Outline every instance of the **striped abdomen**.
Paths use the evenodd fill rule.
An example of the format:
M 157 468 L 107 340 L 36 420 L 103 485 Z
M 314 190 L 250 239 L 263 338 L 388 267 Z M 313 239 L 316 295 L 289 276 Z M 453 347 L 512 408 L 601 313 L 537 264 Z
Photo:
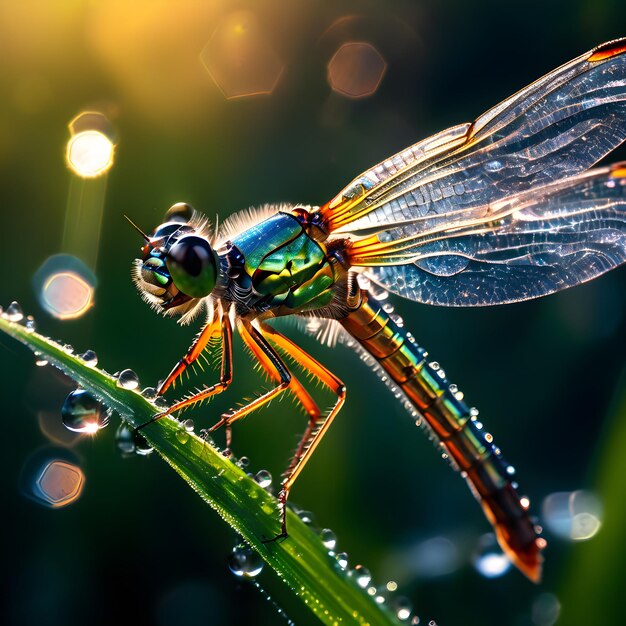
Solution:
M 378 302 L 365 291 L 361 291 L 356 305 L 347 316 L 340 320 L 341 324 L 380 365 L 399 386 L 407 398 L 441 442 L 449 456 L 459 468 L 495 530 L 500 545 L 515 565 L 533 581 L 540 579 L 542 558 L 540 552 L 546 541 L 538 537 L 528 514 L 528 500 L 519 497 L 511 481 L 512 468 L 502 459 L 489 434 L 485 434 L 472 409 L 467 406 L 454 386 L 450 384 L 437 364 L 429 361 L 423 348 L 417 345 L 412 337 L 395 323 Z

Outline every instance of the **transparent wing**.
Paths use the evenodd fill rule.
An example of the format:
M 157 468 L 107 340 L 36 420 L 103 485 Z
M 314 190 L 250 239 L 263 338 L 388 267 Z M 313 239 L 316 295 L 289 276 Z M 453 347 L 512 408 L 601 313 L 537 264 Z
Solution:
M 453 306 L 478 306 L 508 303 L 542 296 L 589 280 L 626 261 L 626 162 L 609 167 L 598 168 L 564 181 L 517 195 L 492 206 L 491 220 L 470 222 L 453 229 L 434 230 L 422 236 L 406 236 L 407 227 L 397 227 L 378 236 L 354 242 L 354 265 L 368 266 L 368 274 L 388 290 L 417 301 L 431 304 Z
M 357 178 L 330 202 L 319 209 L 330 231 L 358 235 L 401 224 L 421 232 L 487 216 L 491 203 L 531 188 L 541 186 L 583 172 L 626 139 L 626 38 L 602 45 L 553 71 L 495 107 L 470 124 L 457 126 L 416 144 L 374 167 Z

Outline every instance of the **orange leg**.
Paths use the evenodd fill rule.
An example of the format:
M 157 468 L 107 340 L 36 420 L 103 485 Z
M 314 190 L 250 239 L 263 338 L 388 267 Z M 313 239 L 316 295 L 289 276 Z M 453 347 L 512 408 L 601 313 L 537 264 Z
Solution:
M 240 320 L 238 324 L 238 330 L 244 342 L 268 374 L 277 384 L 274 388 L 259 396 L 244 406 L 223 415 L 221 419 L 208 430 L 209 433 L 214 431 L 223 426 L 226 430 L 226 448 L 230 447 L 231 442 L 232 424 L 241 419 L 253 411 L 263 406 L 289 388 L 293 389 L 295 393 L 305 393 L 308 402 L 315 406 L 313 400 L 300 384 L 296 383 L 285 363 L 257 329 L 252 326 L 248 321 Z
M 283 476 L 282 490 L 279 495 L 279 500 L 283 508 L 282 519 L 281 537 L 287 536 L 286 521 L 286 510 L 285 506 L 292 486 L 330 426 L 334 418 L 340 410 L 345 400 L 346 388 L 342 381 L 292 341 L 267 324 L 262 324 L 262 330 L 272 343 L 287 353 L 304 369 L 310 372 L 337 395 L 337 401 L 329 413 L 323 418 L 319 413 L 315 416 L 311 415 L 309 424 Z
M 219 382 L 175 403 L 165 411 L 156 415 L 150 420 L 137 428 L 139 430 L 157 421 L 162 418 L 226 390 L 232 381 L 232 328 L 227 313 L 221 313 L 221 322 L 222 361 Z M 215 330 L 209 322 L 200 334 L 186 355 L 172 371 L 159 390 L 160 394 L 185 370 L 187 366 L 194 362 L 199 356 L 211 337 L 215 335 Z
M 175 388 L 176 381 L 184 372 L 188 366 L 195 362 L 200 356 L 210 340 L 218 334 L 221 320 L 222 340 L 224 335 L 224 326 L 228 321 L 228 315 L 220 311 L 219 320 L 217 315 L 207 323 L 195 340 L 187 352 L 174 367 L 166 378 L 158 387 L 157 392 L 161 396 L 173 384 Z

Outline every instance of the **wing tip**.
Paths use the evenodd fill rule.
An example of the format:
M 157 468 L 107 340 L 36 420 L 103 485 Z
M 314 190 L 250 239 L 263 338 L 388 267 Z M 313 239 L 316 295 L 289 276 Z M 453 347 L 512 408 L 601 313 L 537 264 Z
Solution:
M 587 60 L 590 62 L 598 62 L 617 56 L 626 52 L 626 37 L 615 39 L 596 46 L 591 52 Z

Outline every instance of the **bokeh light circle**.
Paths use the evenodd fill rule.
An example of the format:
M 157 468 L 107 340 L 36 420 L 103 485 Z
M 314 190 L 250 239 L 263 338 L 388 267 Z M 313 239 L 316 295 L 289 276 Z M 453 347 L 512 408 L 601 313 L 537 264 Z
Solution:
M 35 274 L 33 281 L 36 294 L 41 306 L 54 317 L 64 320 L 78 318 L 85 314 L 93 304 L 96 281 L 95 274 L 79 259 L 71 255 L 59 254 L 48 258 Z
M 85 130 L 72 136 L 67 145 L 66 158 L 68 165 L 72 171 L 82 178 L 96 178 L 106 173 L 113 164 L 115 147 L 112 141 L 103 133 L 97 130 Z
M 85 482 L 85 475 L 79 464 L 76 456 L 67 450 L 56 448 L 46 448 L 35 453 L 27 459 L 23 468 L 20 482 L 23 495 L 49 508 L 57 509 L 65 507 L 76 501 L 82 494 Z
M 585 541 L 594 537 L 600 529 L 602 524 L 602 504 L 597 495 L 588 491 L 579 490 L 571 492 L 556 492 L 549 495 L 543 500 L 542 507 L 543 521 L 546 527 L 556 536 L 572 541 Z

